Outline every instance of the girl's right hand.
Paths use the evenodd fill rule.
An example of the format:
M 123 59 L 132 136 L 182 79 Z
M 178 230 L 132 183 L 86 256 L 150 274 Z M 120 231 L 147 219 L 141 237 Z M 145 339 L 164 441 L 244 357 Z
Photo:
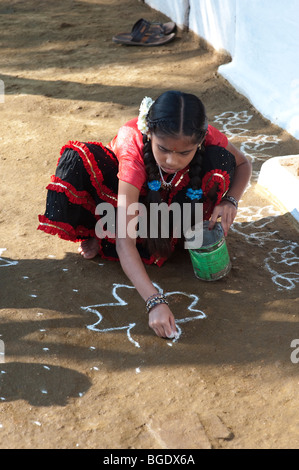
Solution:
M 152 309 L 149 313 L 149 325 L 155 332 L 159 337 L 167 338 L 171 338 L 175 337 L 178 333 L 177 331 L 174 317 L 170 309 L 167 304 L 159 304 Z

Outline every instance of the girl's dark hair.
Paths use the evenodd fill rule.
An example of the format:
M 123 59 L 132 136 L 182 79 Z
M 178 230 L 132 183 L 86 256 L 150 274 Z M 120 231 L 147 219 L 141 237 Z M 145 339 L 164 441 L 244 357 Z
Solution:
M 201 143 L 206 135 L 208 124 L 204 106 L 200 99 L 194 95 L 177 91 L 168 91 L 159 96 L 157 100 L 152 105 L 147 116 L 147 123 L 150 133 L 161 136 L 180 136 L 180 135 L 192 137 L 195 143 Z M 148 181 L 160 180 L 160 176 L 158 167 L 152 151 L 151 142 L 144 134 L 143 139 L 144 147 L 143 154 Z M 204 147 L 200 148 L 196 152 L 189 166 L 189 172 L 190 180 L 189 187 L 196 190 L 201 188 L 202 178 L 202 163 Z M 150 253 L 168 257 L 171 252 L 170 239 L 158 237 L 159 238 L 147 238 L 147 245 Z M 161 195 L 159 191 L 153 191 L 149 190 L 147 197 L 146 204 L 149 209 L 151 203 L 161 203 Z

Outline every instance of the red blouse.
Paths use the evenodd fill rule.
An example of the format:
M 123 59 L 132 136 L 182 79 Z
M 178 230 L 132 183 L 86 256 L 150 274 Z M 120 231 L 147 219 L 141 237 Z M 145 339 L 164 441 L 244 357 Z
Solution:
M 118 176 L 119 180 L 129 183 L 141 190 L 142 187 L 147 178 L 143 157 L 143 141 L 142 134 L 137 127 L 137 117 L 120 128 L 118 133 L 114 138 L 114 139 L 106 146 L 114 152 L 119 162 L 119 167 Z M 209 125 L 204 144 L 206 146 L 214 145 L 226 148 L 228 144 L 228 140 L 227 137 L 214 127 Z

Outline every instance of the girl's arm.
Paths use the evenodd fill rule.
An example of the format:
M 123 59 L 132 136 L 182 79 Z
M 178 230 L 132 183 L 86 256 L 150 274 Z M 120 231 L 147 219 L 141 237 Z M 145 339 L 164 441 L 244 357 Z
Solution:
M 133 231 L 133 225 L 136 215 L 128 214 L 128 209 L 130 205 L 139 201 L 139 190 L 131 184 L 119 180 L 118 200 L 117 223 L 116 248 L 123 270 L 141 296 L 145 301 L 153 294 L 158 293 L 147 273 L 136 246 L 136 226 Z M 165 337 L 172 337 L 176 332 L 175 320 L 169 308 L 166 304 L 159 304 L 150 311 L 149 318 L 149 324 L 154 330 L 158 336 Z
M 231 143 L 229 142 L 226 148 L 230 153 L 234 155 L 236 162 L 235 175 L 234 173 L 233 183 L 227 193 L 228 196 L 232 196 L 238 201 L 240 200 L 246 188 L 251 176 L 252 170 L 251 163 L 242 152 Z M 231 202 L 224 200 L 214 208 L 210 221 L 209 228 L 213 228 L 219 217 L 221 217 L 221 224 L 225 235 L 225 237 L 237 213 L 237 210 Z
M 231 143 L 229 142 L 226 148 L 228 151 L 234 155 L 236 162 L 236 166 L 233 184 L 232 185 L 227 194 L 232 196 L 238 201 L 240 200 L 246 188 L 251 176 L 252 171 L 252 167 L 251 163 L 241 151 Z

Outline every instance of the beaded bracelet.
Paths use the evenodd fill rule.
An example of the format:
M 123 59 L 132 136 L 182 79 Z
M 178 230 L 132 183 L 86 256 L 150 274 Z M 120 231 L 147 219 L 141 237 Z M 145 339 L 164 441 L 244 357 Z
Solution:
M 168 305 L 169 304 L 167 300 L 165 295 L 161 293 L 157 293 L 150 296 L 146 301 L 146 309 L 147 313 L 149 313 L 151 309 L 157 305 L 161 304 L 163 303 Z
M 222 200 L 226 200 L 233 204 L 237 210 L 238 208 L 238 202 L 234 197 L 227 195 L 225 195 L 222 199 Z

